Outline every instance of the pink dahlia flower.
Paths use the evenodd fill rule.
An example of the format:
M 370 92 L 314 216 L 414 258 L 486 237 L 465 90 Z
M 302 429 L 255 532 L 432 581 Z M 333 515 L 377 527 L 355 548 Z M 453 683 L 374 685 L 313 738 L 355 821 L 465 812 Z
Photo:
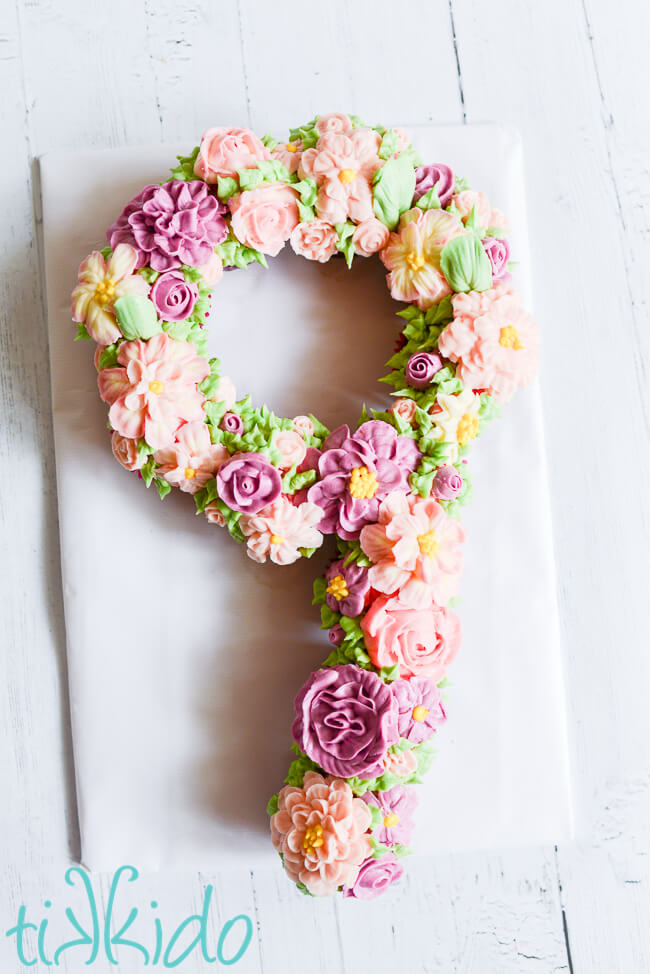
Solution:
M 156 451 L 154 458 L 158 468 L 156 472 L 172 485 L 178 487 L 184 492 L 195 493 L 207 483 L 230 455 L 223 444 L 212 444 L 208 428 L 204 421 L 196 421 L 183 424 L 176 434 L 175 441 L 172 446 Z

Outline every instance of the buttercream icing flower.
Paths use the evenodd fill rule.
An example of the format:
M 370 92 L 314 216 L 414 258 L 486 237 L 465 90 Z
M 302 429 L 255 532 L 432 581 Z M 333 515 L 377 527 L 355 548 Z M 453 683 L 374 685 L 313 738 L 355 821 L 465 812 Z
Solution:
M 178 431 L 173 445 L 155 452 L 154 459 L 157 465 L 156 473 L 173 486 L 179 487 L 184 492 L 195 493 L 211 479 L 219 468 L 229 457 L 229 453 L 223 444 L 212 444 L 208 428 L 204 421 L 195 421 L 183 425 Z
M 303 144 L 301 139 L 284 143 L 279 143 L 271 152 L 271 156 L 276 159 L 284 165 L 290 175 L 298 171 L 303 150 Z
M 430 679 L 415 677 L 409 680 L 398 679 L 391 684 L 391 688 L 398 705 L 398 726 L 399 736 L 413 744 L 418 744 L 429 739 L 446 720 L 446 715 L 442 702 L 440 690 Z
M 415 171 L 416 183 L 413 201 L 415 203 L 423 196 L 436 186 L 437 195 L 442 209 L 447 206 L 453 194 L 454 186 L 454 175 L 451 169 L 446 165 L 437 163 L 417 167 Z
M 341 559 L 334 562 L 327 570 L 325 576 L 327 582 L 326 595 L 326 601 L 329 608 L 346 616 L 353 617 L 358 616 L 363 609 L 366 595 L 369 589 L 368 573 L 366 568 L 353 562 L 345 566 L 345 560 Z
M 244 430 L 244 422 L 241 416 L 232 412 L 226 412 L 223 417 L 220 424 L 222 429 L 227 432 L 234 435 L 241 435 Z
M 458 455 L 458 447 L 463 447 L 478 436 L 480 429 L 480 396 L 474 393 L 469 387 L 465 387 L 461 393 L 455 394 L 439 393 L 434 406 L 430 411 L 435 424 L 432 433 L 433 437 L 452 445 L 450 460 L 455 461 Z
M 414 826 L 412 817 L 418 802 L 416 791 L 413 787 L 399 785 L 382 792 L 366 792 L 362 797 L 370 805 L 379 809 L 382 814 L 381 824 L 373 829 L 373 836 L 382 844 L 391 846 L 397 844 L 407 845 L 410 840 Z
M 173 322 L 184 320 L 191 314 L 198 297 L 198 289 L 195 283 L 186 280 L 182 271 L 174 270 L 163 273 L 157 278 L 152 287 L 149 296 L 155 307 L 161 320 Z
M 232 229 L 237 239 L 247 246 L 270 256 L 276 256 L 290 237 L 299 220 L 296 192 L 286 184 L 279 182 L 239 193 L 229 201 L 232 214 Z
M 293 418 L 292 423 L 293 429 L 297 432 L 304 438 L 311 437 L 314 433 L 314 426 L 312 420 L 307 415 L 299 415 Z
M 294 465 L 298 466 L 305 460 L 307 448 L 304 440 L 296 430 L 280 430 L 273 436 L 273 444 L 279 451 L 282 457 L 279 466 L 281 470 L 288 470 Z
M 292 726 L 293 737 L 300 749 L 327 772 L 344 778 L 356 776 L 368 778 L 382 774 L 388 748 L 397 741 L 397 705 L 389 688 L 375 672 L 361 669 L 352 663 L 317 670 L 312 673 L 296 697 L 294 702 L 296 717 Z
M 371 129 L 357 129 L 349 135 L 329 132 L 320 138 L 315 148 L 308 149 L 303 153 L 299 170 L 301 176 L 315 179 L 319 187 L 316 208 L 318 216 L 330 224 L 344 223 L 348 217 L 358 224 L 373 217 L 372 197 L 370 181 L 382 163 L 378 156 L 381 137 Z
M 397 415 L 406 422 L 412 425 L 415 415 L 417 406 L 414 400 L 407 398 L 398 398 L 390 408 L 390 411 Z
M 501 211 L 492 207 L 486 193 L 466 190 L 452 197 L 452 202 L 458 212 L 463 223 L 466 223 L 473 209 L 475 212 L 475 216 L 483 236 L 489 227 L 497 227 L 504 231 L 508 229 L 507 220 Z
M 292 232 L 290 240 L 292 248 L 296 254 L 301 255 L 309 259 L 323 263 L 328 261 L 337 251 L 338 236 L 333 226 L 323 220 L 318 219 L 307 222 L 299 223 Z
M 397 664 L 401 678 L 424 677 L 437 682 L 444 677 L 448 664 L 453 660 L 460 646 L 461 636 L 460 621 L 455 613 L 432 602 L 423 608 L 414 608 L 401 602 L 399 595 L 381 596 L 374 601 L 361 621 L 366 647 L 371 660 L 377 668 L 389 668 Z
M 217 489 L 219 496 L 232 510 L 247 514 L 254 514 L 273 502 L 281 494 L 281 479 L 278 471 L 261 453 L 237 453 L 219 469 L 217 477 Z
M 334 134 L 351 135 L 353 131 L 353 125 L 349 116 L 344 113 L 327 113 L 317 117 L 315 124 L 316 131 L 322 136 L 329 134 Z
M 332 895 L 341 885 L 353 885 L 357 877 L 360 865 L 371 852 L 369 837 L 370 814 L 367 804 L 360 798 L 355 798 L 349 785 L 343 780 L 308 771 L 305 775 L 302 787 L 284 786 L 278 794 L 278 811 L 271 816 L 270 825 L 273 847 L 282 854 L 284 867 L 292 882 L 301 882 L 312 895 L 320 896 Z
M 452 500 L 457 497 L 463 486 L 463 479 L 455 467 L 451 465 L 445 465 L 437 469 L 433 482 L 432 494 L 438 500 Z
M 204 419 L 203 407 L 204 397 L 197 389 L 197 384 L 208 376 L 210 369 L 208 361 L 196 354 L 191 344 L 173 339 L 163 332 L 148 340 L 125 341 L 120 344 L 117 359 L 122 367 L 102 369 L 97 376 L 101 398 L 110 405 L 109 420 L 114 430 L 123 435 L 135 439 L 144 438 L 153 451 L 173 445 L 176 431 L 182 423 Z
M 373 216 L 364 220 L 358 224 L 353 233 L 352 237 L 355 253 L 365 257 L 369 257 L 376 253 L 386 246 L 389 239 L 390 233 L 387 227 L 379 220 Z
M 413 750 L 404 750 L 402 751 L 389 751 L 386 756 L 384 764 L 384 771 L 399 778 L 408 779 L 417 772 L 417 760 Z
M 508 263 L 510 255 L 509 242 L 505 239 L 501 239 L 494 237 L 486 237 L 481 242 L 483 247 L 490 261 L 492 273 L 492 278 L 493 282 L 509 278 L 508 269 Z
M 132 472 L 141 468 L 144 462 L 144 458 L 139 458 L 137 447 L 137 440 L 125 437 L 114 431 L 111 437 L 111 444 L 113 455 L 125 469 Z
M 112 248 L 122 241 L 131 245 L 138 251 L 138 268 L 148 264 L 154 270 L 161 272 L 179 268 L 183 265 L 200 266 L 208 264 L 212 259 L 215 246 L 223 241 L 227 233 L 227 226 L 222 214 L 226 209 L 211 193 L 203 181 L 172 180 L 161 185 L 151 184 L 129 202 L 118 219 L 107 231 L 107 237 Z
M 226 525 L 225 517 L 219 508 L 216 502 L 213 501 L 206 506 L 204 510 L 204 513 L 209 523 L 222 527 Z
M 457 593 L 462 565 L 461 545 L 464 540 L 464 531 L 459 522 L 447 516 L 438 502 L 432 498 L 422 499 L 417 496 L 394 492 L 380 504 L 378 523 L 365 526 L 360 535 L 361 550 L 374 562 L 368 573 L 371 586 L 379 592 L 390 595 L 399 592 L 400 602 L 411 608 L 427 608 L 433 600 L 442 607 Z
M 537 323 L 523 308 L 520 297 L 507 283 L 501 282 L 488 291 L 454 295 L 453 301 L 454 319 L 441 334 L 438 347 L 443 354 L 457 364 L 456 374 L 469 389 L 488 391 L 497 401 L 504 402 L 510 399 L 518 386 L 532 382 L 537 366 L 539 346 L 539 337 Z
M 143 277 L 134 273 L 137 266 L 137 251 L 127 244 L 117 244 L 111 257 L 107 261 L 99 251 L 93 251 L 80 265 L 78 273 L 78 284 L 72 292 L 72 315 L 74 321 L 84 323 L 90 335 L 99 345 L 106 346 L 122 337 L 114 313 L 114 302 L 119 298 L 129 294 L 148 295 L 149 286 Z
M 418 464 L 420 453 L 412 438 L 398 434 L 390 424 L 374 420 L 362 424 L 352 436 L 346 425 L 340 427 L 326 439 L 318 465 L 320 480 L 309 489 L 308 498 L 323 509 L 322 533 L 338 533 L 341 537 L 349 540 L 358 538 L 363 525 L 376 520 L 381 500 L 394 491 L 409 491 L 408 477 Z
M 398 232 L 391 233 L 387 246 L 380 253 L 381 260 L 389 271 L 387 281 L 392 297 L 396 300 L 414 303 L 422 309 L 427 309 L 452 292 L 440 266 L 440 256 L 443 248 L 448 241 L 466 232 L 458 216 L 441 209 L 433 209 L 423 212 L 415 207 L 401 216 Z
M 342 889 L 343 896 L 361 899 L 373 899 L 382 894 L 390 886 L 401 878 L 405 869 L 392 852 L 388 853 L 379 858 L 369 858 L 362 864 L 355 882 L 352 886 L 347 885 Z
M 206 130 L 203 134 L 194 168 L 195 174 L 207 183 L 216 183 L 219 177 L 235 177 L 239 169 L 257 168 L 258 161 L 270 159 L 270 153 L 258 137 L 249 128 L 213 127 Z
M 301 557 L 300 549 L 319 547 L 322 543 L 322 534 L 315 528 L 320 519 L 320 509 L 315 505 L 308 502 L 295 506 L 284 496 L 279 496 L 269 505 L 263 508 L 256 514 L 243 516 L 240 521 L 240 526 L 247 539 L 247 554 L 252 560 L 263 563 L 269 558 L 275 563 L 281 565 L 291 564 Z
M 224 402 L 228 410 L 235 404 L 236 398 L 236 388 L 230 377 L 224 375 L 220 377 L 217 383 L 216 389 L 208 399 L 213 402 Z
M 406 364 L 405 371 L 405 377 L 407 385 L 417 389 L 423 389 L 430 385 L 435 374 L 442 368 L 443 364 L 439 355 L 434 352 L 417 352 L 410 356 Z
M 329 642 L 334 646 L 338 646 L 342 643 L 345 636 L 345 632 L 340 624 L 338 622 L 330 628 L 328 635 Z

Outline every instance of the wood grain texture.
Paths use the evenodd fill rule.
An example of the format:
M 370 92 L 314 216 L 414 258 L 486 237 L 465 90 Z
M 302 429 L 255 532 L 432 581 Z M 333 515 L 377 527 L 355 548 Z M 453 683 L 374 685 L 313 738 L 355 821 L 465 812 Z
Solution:
M 648 275 L 650 241 L 649 118 L 644 104 L 650 73 L 646 50 L 650 11 L 641 1 L 613 6 L 602 0 L 436 0 L 363 4 L 260 3 L 255 0 L 112 0 L 11 0 L 0 7 L 0 128 L 4 142 L 0 242 L 0 458 L 0 529 L 2 533 L 0 765 L 3 786 L 0 915 L 6 930 L 22 901 L 40 908 L 46 895 L 62 895 L 62 865 L 76 850 L 74 791 L 70 756 L 47 359 L 42 301 L 34 158 L 52 148 L 193 139 L 206 125 L 229 121 L 277 131 L 327 108 L 348 107 L 372 121 L 507 121 L 521 129 L 526 149 L 536 306 L 545 334 L 543 382 L 578 815 L 578 842 L 567 847 L 448 857 L 414 863 L 396 900 L 390 904 L 315 903 L 297 896 L 278 872 L 143 877 L 140 900 L 155 895 L 170 918 L 199 906 L 207 882 L 216 884 L 211 933 L 236 912 L 248 912 L 257 924 L 253 944 L 239 970 L 264 973 L 310 971 L 518 972 L 632 972 L 650 970 L 649 899 L 650 804 L 648 683 L 650 536 L 646 485 L 650 474 Z M 140 970 L 137 957 L 123 956 L 120 971 Z M 108 896 L 108 877 L 100 878 L 101 897 Z M 81 969 L 63 956 L 62 971 Z M 205 970 L 194 958 L 182 970 Z

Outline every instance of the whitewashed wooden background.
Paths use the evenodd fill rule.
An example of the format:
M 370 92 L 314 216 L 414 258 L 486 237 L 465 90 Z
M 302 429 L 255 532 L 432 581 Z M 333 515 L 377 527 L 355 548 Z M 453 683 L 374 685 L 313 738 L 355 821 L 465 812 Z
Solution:
M 439 858 L 413 866 L 402 892 L 388 904 L 319 903 L 295 896 L 280 872 L 145 878 L 141 900 L 155 895 L 171 916 L 196 909 L 206 882 L 216 883 L 215 926 L 243 911 L 256 921 L 254 943 L 237 969 L 254 972 L 412 971 L 475 974 L 564 971 L 633 974 L 650 970 L 650 704 L 650 504 L 650 326 L 647 307 L 650 258 L 650 114 L 648 110 L 650 7 L 641 0 L 410 0 L 351 3 L 242 0 L 6 0 L 0 4 L 0 254 L 0 364 L 1 684 L 0 785 L 0 952 L 3 971 L 19 970 L 4 934 L 23 902 L 41 918 L 44 898 L 62 899 L 63 864 L 78 844 L 69 738 L 46 338 L 43 308 L 36 157 L 50 149 L 185 140 L 190 147 L 208 124 L 242 123 L 279 133 L 319 111 L 348 109 L 374 121 L 509 122 L 521 129 L 526 149 L 536 306 L 546 336 L 543 379 L 579 839 L 567 846 Z M 81 955 L 60 964 L 65 971 L 83 970 Z M 208 970 L 193 954 L 182 970 Z M 141 968 L 125 953 L 119 970 Z

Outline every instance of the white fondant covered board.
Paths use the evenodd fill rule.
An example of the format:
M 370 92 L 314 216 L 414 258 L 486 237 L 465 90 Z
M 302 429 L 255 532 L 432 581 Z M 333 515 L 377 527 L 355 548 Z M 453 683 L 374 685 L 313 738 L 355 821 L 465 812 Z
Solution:
M 107 870 L 129 861 L 143 868 L 253 866 L 276 859 L 268 834 L 265 801 L 281 784 L 288 764 L 293 695 L 329 650 L 311 603 L 311 581 L 326 562 L 330 548 L 291 567 L 253 564 L 225 532 L 194 516 L 191 497 L 174 492 L 163 502 L 112 459 L 104 408 L 98 397 L 90 342 L 74 342 L 68 302 L 79 262 L 102 243 L 104 230 L 145 183 L 164 178 L 182 145 L 104 151 L 54 153 L 40 159 L 58 491 L 72 726 L 83 862 Z M 538 386 L 519 394 L 476 444 L 471 461 L 476 497 L 463 518 L 468 535 L 460 612 L 464 631 L 463 647 L 449 674 L 448 723 L 438 735 L 438 757 L 420 790 L 418 825 L 413 844 L 421 853 L 559 840 L 571 834 L 564 699 L 540 399 Z M 357 419 L 362 401 L 382 408 L 388 388 L 377 383 L 400 326 L 378 260 L 357 259 L 349 273 L 341 260 L 325 266 L 297 258 L 288 248 L 265 270 L 256 266 L 226 274 L 215 292 L 211 317 L 211 354 L 218 354 L 238 389 L 285 416 L 312 411 L 331 428 Z M 521 146 L 513 130 L 500 126 L 410 128 L 423 160 L 447 162 L 510 216 L 517 284 L 531 304 Z

